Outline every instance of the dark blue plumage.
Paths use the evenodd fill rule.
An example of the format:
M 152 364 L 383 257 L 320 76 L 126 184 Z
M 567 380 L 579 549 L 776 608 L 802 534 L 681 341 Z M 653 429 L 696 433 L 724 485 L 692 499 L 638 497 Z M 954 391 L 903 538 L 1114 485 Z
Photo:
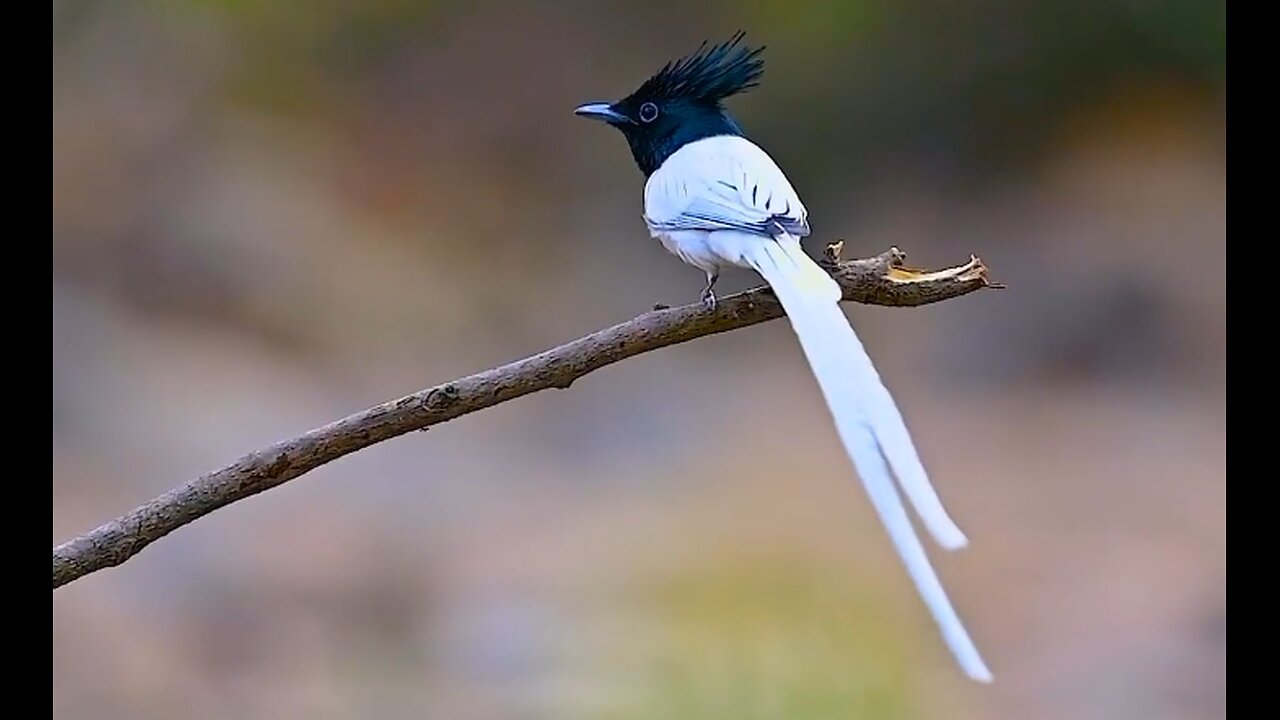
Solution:
M 763 72 L 762 47 L 753 49 L 739 45 L 746 35 L 740 30 L 725 43 L 709 47 L 705 40 L 692 55 L 670 62 L 642 84 L 635 95 L 651 98 L 673 99 L 682 98 L 717 105 L 721 100 L 756 87 Z
M 614 103 L 594 103 L 578 107 L 578 115 L 603 120 L 621 131 L 627 139 L 636 163 L 646 177 L 652 174 L 667 157 L 686 144 L 704 138 L 725 135 L 744 136 L 743 131 L 723 107 L 722 100 L 755 87 L 763 72 L 762 47 L 752 49 L 741 44 L 745 34 L 740 31 L 725 42 L 710 47 L 706 41 L 693 54 L 669 63 L 642 84 L 635 92 Z

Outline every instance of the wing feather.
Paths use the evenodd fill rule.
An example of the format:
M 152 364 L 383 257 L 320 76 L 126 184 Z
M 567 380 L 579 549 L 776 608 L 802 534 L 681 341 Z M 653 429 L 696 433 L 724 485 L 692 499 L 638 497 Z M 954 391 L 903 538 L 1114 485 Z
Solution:
M 702 230 L 736 230 L 769 237 L 785 232 L 795 237 L 806 237 L 810 231 L 805 207 L 779 167 L 762 149 L 742 137 L 721 136 L 690 143 L 671 155 L 649 179 L 645 189 L 645 219 L 651 231 Z

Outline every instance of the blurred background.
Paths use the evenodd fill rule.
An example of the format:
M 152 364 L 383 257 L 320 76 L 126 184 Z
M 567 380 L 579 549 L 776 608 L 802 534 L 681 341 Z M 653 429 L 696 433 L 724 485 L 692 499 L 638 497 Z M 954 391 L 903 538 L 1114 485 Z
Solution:
M 840 238 L 851 257 L 901 246 L 915 265 L 942 268 L 979 254 L 1008 287 L 918 309 L 846 308 L 902 407 L 941 495 L 973 542 L 967 552 L 931 555 L 998 682 L 973 685 L 955 667 L 845 460 L 794 337 L 779 321 L 642 356 L 585 377 L 569 391 L 539 394 L 369 449 L 184 528 L 125 564 L 54 592 L 54 715 L 59 718 L 823 718 L 1194 719 L 1225 717 L 1225 4 L 1208 0 L 729 2 L 499 2 L 191 0 L 54 1 L 54 143 L 54 542 L 62 541 L 247 452 L 388 399 L 548 348 L 663 303 L 693 302 L 703 280 L 648 237 L 640 217 L 642 179 L 618 133 L 570 114 L 578 102 L 621 97 L 668 59 L 741 28 L 769 50 L 762 88 L 730 102 L 743 127 L 784 166 L 810 210 L 813 249 Z M 721 280 L 725 292 L 758 282 L 742 271 Z

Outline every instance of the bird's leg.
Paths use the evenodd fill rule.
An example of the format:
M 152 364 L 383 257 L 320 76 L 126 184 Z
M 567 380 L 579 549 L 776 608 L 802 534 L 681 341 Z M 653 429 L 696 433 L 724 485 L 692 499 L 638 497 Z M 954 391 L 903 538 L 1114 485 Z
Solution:
M 713 288 L 717 280 L 719 275 L 718 271 L 709 271 L 706 273 L 707 279 L 707 283 L 701 294 L 701 302 L 709 309 L 715 309 L 717 301 Z

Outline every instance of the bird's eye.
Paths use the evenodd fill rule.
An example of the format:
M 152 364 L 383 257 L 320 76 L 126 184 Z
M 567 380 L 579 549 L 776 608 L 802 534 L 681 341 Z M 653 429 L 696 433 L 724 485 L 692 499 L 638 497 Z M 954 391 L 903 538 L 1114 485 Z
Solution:
M 656 119 L 659 113 L 657 105 L 651 102 L 647 102 L 642 104 L 639 110 L 639 117 L 642 122 L 649 123 Z

